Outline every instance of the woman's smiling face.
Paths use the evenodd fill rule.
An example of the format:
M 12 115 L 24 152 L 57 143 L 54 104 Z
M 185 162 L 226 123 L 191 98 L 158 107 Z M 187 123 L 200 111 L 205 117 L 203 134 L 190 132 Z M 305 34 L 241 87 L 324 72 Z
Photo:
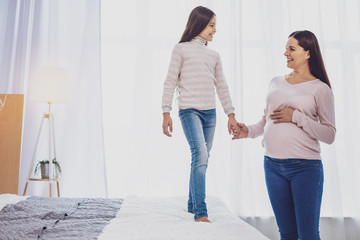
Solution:
M 305 51 L 298 43 L 298 42 L 295 38 L 291 37 L 287 40 L 286 50 L 284 54 L 287 59 L 287 67 L 291 68 L 292 69 L 297 69 L 305 66 L 308 65 L 308 60 L 310 57 L 309 51 Z

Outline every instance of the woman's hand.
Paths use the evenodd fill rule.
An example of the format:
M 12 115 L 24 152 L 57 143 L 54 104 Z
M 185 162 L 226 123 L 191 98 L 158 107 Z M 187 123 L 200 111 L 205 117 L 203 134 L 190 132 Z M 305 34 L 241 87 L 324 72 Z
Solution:
M 248 137 L 248 133 L 249 131 L 247 126 L 243 123 L 237 123 L 237 125 L 235 129 L 233 130 L 234 136 L 232 139 L 234 140 L 235 139 L 247 138 Z
M 173 129 L 172 117 L 171 119 L 170 114 L 171 113 L 163 113 L 163 122 L 162 126 L 163 130 L 163 133 L 169 137 L 171 137 L 173 136 L 169 133 L 172 133 Z
M 275 121 L 274 122 L 275 124 L 279 123 L 288 122 L 292 122 L 292 117 L 294 110 L 293 108 L 288 107 L 286 108 L 280 108 L 273 111 L 273 114 L 270 115 L 270 118 Z
M 237 122 L 235 118 L 235 114 L 233 113 L 231 113 L 227 116 L 229 117 L 228 122 L 228 128 L 229 134 L 232 134 L 234 129 L 236 128 L 237 124 Z

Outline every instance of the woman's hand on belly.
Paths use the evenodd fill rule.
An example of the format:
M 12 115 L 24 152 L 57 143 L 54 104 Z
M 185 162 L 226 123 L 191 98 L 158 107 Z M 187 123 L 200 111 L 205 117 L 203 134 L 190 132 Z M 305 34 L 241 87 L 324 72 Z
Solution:
M 270 114 L 270 119 L 274 120 L 274 122 L 272 123 L 278 124 L 276 123 L 292 122 L 292 116 L 294 111 L 296 111 L 292 108 L 289 107 L 285 108 L 279 108 L 274 110 L 272 114 Z

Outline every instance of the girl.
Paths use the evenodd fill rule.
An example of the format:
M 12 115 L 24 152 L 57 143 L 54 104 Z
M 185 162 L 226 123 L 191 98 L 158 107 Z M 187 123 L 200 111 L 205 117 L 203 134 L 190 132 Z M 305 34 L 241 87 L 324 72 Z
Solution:
M 263 144 L 265 150 L 264 165 L 266 182 L 269 196 L 279 229 L 282 240 L 288 239 L 315 240 L 320 239 L 319 230 L 320 209 L 323 189 L 323 170 L 320 153 L 319 141 L 331 144 L 334 140 L 336 131 L 335 126 L 334 99 L 329 80 L 324 65 L 318 42 L 314 34 L 309 31 L 296 31 L 289 36 L 284 55 L 287 60 L 287 66 L 293 70 L 289 75 L 275 77 L 270 83 L 265 113 L 261 121 L 254 125 L 247 126 L 242 123 L 238 123 L 238 128 L 234 130 L 234 138 L 254 138 L 264 133 Z
M 207 47 L 208 41 L 212 41 L 214 35 L 216 31 L 216 18 L 214 12 L 207 8 L 199 6 L 191 12 L 184 32 L 179 43 L 174 47 L 168 72 L 164 85 L 162 101 L 163 119 L 163 133 L 170 137 L 173 129 L 170 113 L 174 90 L 178 89 L 178 95 L 179 115 L 185 135 L 189 144 L 191 152 L 191 169 L 189 187 L 188 212 L 193 213 L 195 221 L 209 222 L 205 200 L 205 178 L 209 155 L 213 140 L 216 122 L 215 89 L 225 112 L 229 116 L 228 125 L 229 134 L 235 128 L 237 123 L 235 119 L 234 109 L 223 72 L 221 61 L 218 53 L 212 50 Z

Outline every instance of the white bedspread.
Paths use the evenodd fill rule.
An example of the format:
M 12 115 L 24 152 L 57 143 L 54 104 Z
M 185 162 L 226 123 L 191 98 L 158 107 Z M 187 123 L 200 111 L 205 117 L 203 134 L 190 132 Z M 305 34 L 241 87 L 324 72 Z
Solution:
M 263 240 L 268 239 L 250 225 L 230 213 L 223 202 L 217 198 L 209 196 L 207 200 L 209 218 L 213 223 L 198 223 L 194 222 L 193 215 L 186 211 L 186 197 L 162 198 L 155 198 L 133 197 L 126 198 L 116 216 L 103 230 L 98 239 L 103 240 L 112 240 L 116 239 L 127 240 Z
M 20 201 L 25 200 L 30 196 L 20 196 L 13 194 L 0 194 L 0 210 L 5 206 L 8 204 L 15 204 Z

